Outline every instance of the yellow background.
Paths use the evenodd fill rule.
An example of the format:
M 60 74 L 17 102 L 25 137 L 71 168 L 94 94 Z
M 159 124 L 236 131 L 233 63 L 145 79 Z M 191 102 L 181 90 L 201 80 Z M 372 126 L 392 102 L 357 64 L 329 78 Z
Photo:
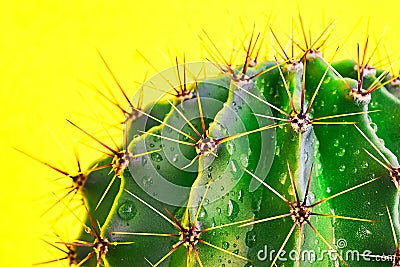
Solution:
M 101 131 L 98 121 L 105 121 L 111 124 L 117 124 L 117 111 L 89 89 L 88 83 L 93 83 L 101 88 L 101 77 L 107 77 L 107 73 L 99 59 L 96 49 L 101 50 L 130 96 L 138 87 L 137 83 L 143 80 L 147 71 L 154 72 L 135 50 L 141 51 L 160 70 L 173 64 L 173 55 L 185 53 L 188 61 L 203 59 L 206 53 L 201 50 L 197 36 L 204 28 L 227 56 L 231 53 L 233 40 L 247 37 L 254 22 L 258 30 L 263 31 L 267 18 L 271 15 L 276 31 L 289 30 L 292 16 L 297 16 L 297 6 L 300 7 L 306 26 L 312 25 L 314 36 L 332 19 L 336 19 L 335 35 L 331 44 L 336 47 L 334 40 L 347 35 L 359 18 L 363 19 L 346 46 L 350 56 L 355 56 L 355 39 L 364 42 L 367 19 L 370 18 L 370 32 L 372 37 L 378 36 L 388 26 L 385 42 L 395 61 L 398 57 L 399 25 L 398 15 L 400 1 L 351 1 L 347 0 L 325 1 L 212 1 L 208 0 L 198 1 L 58 1 L 0 1 L 0 113 L 1 187 L 0 252 L 1 266 L 29 266 L 33 263 L 50 259 L 56 254 L 40 238 L 51 239 L 51 228 L 55 223 L 55 217 L 50 214 L 40 218 L 40 214 L 56 199 L 50 192 L 60 188 L 53 181 L 59 174 L 12 149 L 16 147 L 71 172 L 75 171 L 73 148 L 74 143 L 80 155 L 82 163 L 85 167 L 100 154 L 78 142 L 87 142 L 88 138 L 66 123 L 65 119 L 69 118 L 92 132 Z M 59 225 L 56 229 L 64 234 L 75 232 Z

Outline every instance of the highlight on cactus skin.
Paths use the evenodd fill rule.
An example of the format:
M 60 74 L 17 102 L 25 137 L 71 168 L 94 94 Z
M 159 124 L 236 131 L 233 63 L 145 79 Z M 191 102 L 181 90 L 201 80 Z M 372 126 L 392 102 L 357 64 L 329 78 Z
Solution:
M 373 63 L 382 38 L 372 50 L 370 38 L 355 47 L 355 58 L 338 60 L 336 56 L 343 46 L 339 45 L 331 56 L 324 55 L 323 50 L 329 42 L 333 28 L 332 22 L 316 36 L 308 35 L 300 15 L 297 29 L 301 36 L 296 38 L 294 29 L 285 41 L 269 26 L 273 44 L 267 45 L 264 37 L 253 28 L 247 43 L 242 42 L 243 51 L 235 50 L 228 60 L 205 30 L 200 37 L 208 54 L 206 62 L 188 62 L 186 58 L 175 58 L 175 65 L 146 80 L 135 97 L 128 96 L 103 54 L 98 50 L 100 60 L 113 82 L 117 93 L 105 84 L 105 90 L 90 86 L 106 101 L 123 114 L 116 122 L 106 122 L 120 132 L 121 142 L 116 142 L 114 136 L 104 139 L 69 120 L 70 124 L 98 145 L 98 150 L 106 150 L 87 169 L 83 169 L 76 152 L 77 171 L 72 173 L 18 149 L 23 153 L 70 179 L 71 184 L 44 213 L 60 205 L 80 222 L 83 229 L 78 237 L 68 240 L 56 234 L 57 242 L 44 242 L 60 255 L 32 265 L 38 266 L 59 263 L 65 266 L 187 266 L 255 267 L 262 266 L 400 266 L 399 238 L 400 138 L 400 76 L 394 72 L 394 61 L 388 57 L 389 68 Z M 71 203 L 77 194 L 85 210 L 85 220 L 78 217 Z M 274 56 L 262 58 L 261 53 L 274 50 Z M 118 103 L 115 94 L 120 94 L 126 103 Z M 157 71 L 157 67 L 142 55 L 151 68 Z M 241 63 L 235 64 L 238 57 Z

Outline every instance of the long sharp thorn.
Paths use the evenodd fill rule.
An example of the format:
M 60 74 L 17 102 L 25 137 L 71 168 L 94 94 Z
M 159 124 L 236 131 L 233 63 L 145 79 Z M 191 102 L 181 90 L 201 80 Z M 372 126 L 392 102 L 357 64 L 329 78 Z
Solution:
M 371 222 L 375 222 L 375 220 L 372 220 L 360 218 L 351 217 L 328 214 L 314 213 L 313 211 L 312 215 L 326 217 L 337 219 L 351 220 L 354 221 Z
M 251 55 L 252 49 L 251 50 L 254 35 L 255 27 L 254 23 L 253 26 L 253 28 L 250 39 L 248 47 L 246 51 L 246 56 L 245 61 L 243 67 L 242 73 L 245 74 L 246 74 L 249 62 L 249 59 Z
M 196 134 L 197 136 L 201 138 L 202 135 L 200 133 L 194 126 L 190 121 L 179 109 L 168 100 L 167 100 L 169 103 L 174 109 L 185 121 Z M 193 136 L 192 139 L 194 139 Z
M 270 266 L 275 266 L 275 264 L 277 261 L 282 251 L 287 243 L 293 232 L 297 224 L 298 223 L 293 223 L 293 225 L 290 230 L 281 246 L 276 255 L 273 261 Z
M 177 247 L 174 247 L 164 256 L 156 263 L 152 266 L 154 267 L 157 267 L 159 265 L 165 260 L 173 253 L 177 250 L 179 246 L 175 246 Z
M 271 116 L 261 114 L 253 113 L 253 115 L 260 117 L 271 119 L 276 120 L 288 122 L 290 122 L 290 120 L 289 119 L 279 118 Z
M 91 258 L 92 258 L 95 253 L 93 250 L 92 252 L 91 252 L 83 259 L 77 264 L 77 267 L 81 266 L 87 261 Z
M 306 51 L 307 50 L 310 48 L 308 44 L 307 37 L 305 31 L 303 22 L 302 17 L 300 13 L 300 10 L 298 14 L 300 24 L 303 37 L 306 47 Z
M 351 191 L 368 184 L 373 182 L 381 178 L 379 177 L 372 179 L 363 183 L 357 185 L 342 191 L 331 196 L 321 200 L 311 205 L 310 207 L 314 207 L 322 203 L 334 198 Z
M 307 223 L 312 229 L 321 240 L 327 245 L 330 250 L 334 251 L 334 252 L 343 263 L 347 266 L 349 266 L 348 265 L 340 255 L 337 251 L 337 250 L 332 247 L 329 243 L 319 232 L 309 221 L 306 221 Z
M 193 251 L 197 261 L 200 267 L 203 267 L 203 265 L 198 252 L 195 246 L 193 246 Z
M 249 262 L 251 262 L 251 260 L 247 259 L 247 258 L 234 253 L 219 247 L 208 242 L 203 240 L 199 240 L 200 243 L 204 244 L 220 251 L 228 254 L 235 257 L 243 260 Z
M 271 27 L 270 26 L 270 31 L 272 34 L 278 45 L 283 53 L 285 57 L 285 60 L 289 60 L 290 59 L 285 50 L 278 39 Z
M 206 128 L 204 118 L 202 106 L 201 101 L 200 95 L 198 90 L 198 86 L 196 82 L 196 87 L 195 85 L 196 91 L 198 106 L 198 108 L 201 122 L 203 134 L 204 136 L 206 133 Z
M 310 169 L 310 173 L 308 177 L 306 189 L 302 205 L 305 205 L 306 204 L 309 191 L 310 183 L 313 172 L 313 168 L 314 164 L 312 164 Z
M 116 154 L 119 152 L 115 150 L 110 147 L 101 141 L 99 140 L 91 134 L 84 130 L 80 127 L 71 121 L 67 119 L 68 122 L 81 131 L 90 137 L 97 142 L 110 151 L 114 154 Z
M 181 170 L 183 170 L 187 168 L 188 168 L 193 165 L 200 156 L 200 154 L 197 154 L 188 164 L 181 168 Z
M 269 129 L 275 128 L 280 126 L 286 124 L 286 123 L 282 124 L 275 124 L 264 126 L 260 128 L 253 130 L 241 133 L 235 134 L 231 136 L 226 137 L 218 139 L 217 142 L 217 144 L 221 144 L 237 138 L 254 133 L 262 131 Z
M 354 125 L 355 127 L 360 133 L 368 142 L 374 149 L 384 160 L 386 163 L 386 164 L 390 166 L 391 165 L 390 163 L 387 159 L 383 154 L 376 146 L 366 135 L 357 125 Z
M 287 160 L 287 166 L 291 182 L 291 184 L 294 190 L 296 199 L 297 206 L 301 205 L 300 204 L 300 201 L 297 188 L 296 184 L 294 180 L 293 174 L 290 168 L 289 163 Z
M 124 97 L 131 107 L 133 107 L 133 105 L 128 97 L 125 92 L 120 83 L 113 72 L 108 64 L 99 50 L 97 50 L 98 53 L 100 57 L 110 74 L 116 84 L 120 90 Z
M 154 65 L 154 64 L 150 62 L 150 60 L 145 57 L 138 49 L 137 52 L 154 70 L 155 71 L 161 76 L 164 81 L 168 83 L 171 88 L 173 88 L 179 95 L 179 93 L 176 89 L 174 85 L 171 83 L 169 79 L 168 79 L 163 75 L 162 74 Z
M 239 226 L 240 228 L 243 227 L 249 226 L 265 222 L 287 217 L 292 216 L 292 215 L 293 214 L 290 213 L 286 214 L 270 217 L 258 220 L 257 220 L 250 222 L 244 224 Z
M 56 171 L 66 176 L 69 176 L 69 173 L 58 168 L 50 164 L 35 157 L 19 149 L 14 147 L 14 149 L 30 158 L 38 162 L 43 164 L 43 165 L 47 166 Z
M 390 223 L 393 236 L 395 245 L 396 247 L 396 253 L 399 249 L 399 248 L 396 232 L 395 230 L 393 221 L 388 207 L 387 205 L 386 208 L 388 215 Z
M 102 195 L 95 208 L 96 211 L 101 204 L 105 197 L 109 191 L 117 176 L 116 174 L 115 174 L 109 183 L 106 189 Z
M 123 190 L 133 197 L 148 207 L 159 215 L 165 220 L 175 227 L 176 227 L 176 224 L 170 219 L 165 215 L 151 205 L 145 201 L 128 190 L 126 189 Z
M 250 219 L 248 219 L 240 221 L 230 223 L 216 226 L 200 230 L 201 232 L 205 232 L 213 230 L 219 229 L 236 225 L 244 223 L 246 223 L 254 221 L 254 219 L 252 218 Z M 239 225 L 241 226 L 237 226 L 239 227 L 243 227 L 245 225 Z
M 304 109 L 305 93 L 305 85 L 306 81 L 305 74 L 306 70 L 307 60 L 304 60 L 303 67 L 302 81 L 301 90 L 301 101 L 300 114 L 304 115 Z
M 373 159 L 382 166 L 390 172 L 392 170 L 390 169 L 392 168 L 388 167 L 392 165 L 387 166 L 389 165 L 386 165 L 381 161 L 374 156 L 374 155 L 364 148 L 362 149 Z
M 264 181 L 260 179 L 260 178 L 243 167 L 242 168 L 243 170 L 250 175 L 255 179 L 262 184 L 268 189 L 271 191 L 285 202 L 289 205 L 291 205 L 291 202 L 284 197 L 278 192 Z
M 282 110 L 263 99 L 255 95 L 247 90 L 244 90 L 242 91 L 248 94 L 254 98 L 260 101 L 270 107 L 279 112 L 287 117 L 290 117 L 290 114 Z
M 313 122 L 328 119 L 342 117 L 357 115 L 361 115 L 366 114 L 377 112 L 382 112 L 379 110 L 374 110 L 370 111 L 357 112 L 341 114 L 327 116 L 316 118 L 313 119 Z
M 318 85 L 309 103 L 306 111 L 305 114 L 307 114 L 309 113 L 313 103 L 319 91 L 326 76 L 328 72 L 332 65 L 331 64 L 336 55 L 339 50 L 339 47 L 338 47 L 335 52 L 331 60 L 328 64 L 328 66 L 325 71 L 321 79 L 320 80 Z
M 176 226 L 175 226 L 178 230 L 183 231 L 184 229 L 184 227 L 182 225 L 169 210 L 164 206 L 163 205 L 163 209 L 166 211 L 169 216 L 174 222 Z
M 289 98 L 289 99 L 293 112 L 297 113 L 296 107 L 294 106 L 294 102 L 291 94 L 290 93 L 288 85 L 284 76 L 282 70 L 278 64 L 277 60 L 275 57 L 275 61 L 278 66 L 278 69 L 281 77 L 284 84 L 285 89 L 287 94 Z M 291 115 L 287 116 L 290 117 L 290 116 Z
M 193 226 L 195 226 L 198 220 L 199 214 L 200 216 L 201 208 L 203 207 L 206 196 L 211 185 L 212 179 L 213 179 L 212 176 L 211 176 L 207 183 L 205 190 L 201 198 L 201 200 L 199 204 L 196 212 L 195 217 L 193 221 Z
M 157 137 L 168 140 L 174 142 L 194 147 L 196 145 L 193 143 L 191 143 L 175 139 L 160 135 L 149 132 L 146 132 L 144 131 L 139 130 L 137 131 L 143 134 L 146 134 Z

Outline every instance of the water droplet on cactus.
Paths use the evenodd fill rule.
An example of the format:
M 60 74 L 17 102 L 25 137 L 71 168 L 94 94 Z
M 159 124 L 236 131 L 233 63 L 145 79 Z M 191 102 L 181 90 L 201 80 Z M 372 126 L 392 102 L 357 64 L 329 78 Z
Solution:
M 255 245 L 257 240 L 256 237 L 256 232 L 253 230 L 246 233 L 246 235 L 245 242 L 247 246 L 251 248 Z
M 230 155 L 233 155 L 235 148 L 234 144 L 233 142 L 229 142 L 226 147 L 227 147 L 227 150 Z
M 222 210 L 221 208 L 217 207 L 216 209 L 218 214 L 221 214 Z
M 247 155 L 245 154 L 241 154 L 239 158 L 240 158 L 241 165 L 244 167 L 247 167 L 248 165 L 249 159 Z
M 223 242 L 222 244 L 222 248 L 226 250 L 227 249 L 229 248 L 229 242 Z
M 128 200 L 127 200 L 120 205 L 117 211 L 118 215 L 121 219 L 126 221 L 134 218 L 137 212 L 136 208 L 133 202 Z
M 373 132 L 377 132 L 378 129 L 377 124 L 372 122 L 371 124 L 370 122 L 370 127 L 375 131 Z
M 156 152 L 151 154 L 151 159 L 155 162 L 160 162 L 164 159 L 163 158 L 159 153 Z
M 243 201 L 243 191 L 241 188 L 238 193 L 238 201 Z
M 344 172 L 346 167 L 345 165 L 340 165 L 339 167 L 339 171 L 342 172 Z
M 231 160 L 230 162 L 231 168 L 233 173 L 236 173 L 238 169 L 238 164 L 236 160 Z M 236 180 L 238 177 L 235 177 Z
M 199 218 L 204 219 L 206 219 L 208 217 L 208 213 L 206 211 L 204 207 L 201 207 L 199 215 Z
M 278 156 L 280 155 L 280 146 L 277 146 L 275 150 L 275 155 Z
M 148 188 L 152 186 L 153 184 L 153 179 L 149 176 L 143 176 L 142 181 L 143 186 L 146 188 Z
M 177 162 L 178 160 L 178 154 L 175 154 L 172 159 L 173 162 Z
M 327 193 L 331 193 L 331 188 L 329 187 L 327 187 L 326 190 Z
M 368 168 L 369 165 L 368 162 L 364 161 L 362 161 L 360 165 L 361 167 L 361 168 L 365 169 Z
M 353 174 L 357 173 L 358 169 L 354 167 L 353 169 L 352 167 L 352 172 Z
M 279 178 L 279 182 L 283 185 L 285 184 L 288 176 L 286 172 L 283 173 L 282 172 Z
M 220 189 L 220 191 L 224 191 L 225 187 L 224 189 L 224 186 L 221 186 Z
M 227 208 L 227 212 L 228 218 L 230 221 L 234 221 L 234 220 L 237 216 L 240 210 L 239 206 L 237 202 L 231 199 L 228 202 Z
M 336 152 L 336 156 L 343 157 L 345 154 L 345 148 L 339 148 L 339 150 L 340 151 Z
M 334 141 L 333 146 L 338 147 L 339 145 L 339 140 L 338 139 L 334 139 Z
M 147 163 L 147 157 L 142 157 L 142 166 L 145 166 Z

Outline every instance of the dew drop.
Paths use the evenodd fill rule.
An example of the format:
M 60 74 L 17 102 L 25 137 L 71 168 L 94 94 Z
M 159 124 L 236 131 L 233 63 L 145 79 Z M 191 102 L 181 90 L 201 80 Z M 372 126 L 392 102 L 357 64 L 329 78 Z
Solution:
M 327 193 L 331 193 L 331 188 L 329 187 L 327 187 L 326 190 Z
M 376 124 L 372 122 L 371 124 L 370 122 L 370 127 L 375 131 L 373 132 L 377 132 L 378 128 L 377 124 Z
M 333 146 L 338 147 L 339 145 L 339 140 L 338 139 L 334 139 L 334 141 Z
M 367 163 L 369 162 L 363 161 L 361 163 L 361 168 L 365 169 L 368 168 L 369 164 Z
M 222 210 L 221 208 L 217 207 L 217 209 L 216 209 L 218 214 L 221 214 Z
M 280 155 L 280 146 L 277 146 L 275 150 L 275 155 L 278 156 Z
M 233 221 L 237 216 L 240 210 L 238 203 L 230 199 L 228 202 L 227 209 L 228 219 L 231 221 Z
M 254 230 L 247 232 L 246 235 L 245 242 L 248 247 L 253 248 L 256 243 L 256 234 Z
M 249 160 L 247 155 L 245 154 L 241 154 L 240 157 L 240 161 L 242 165 L 242 166 L 247 167 L 248 165 Z
M 173 162 L 177 162 L 178 158 L 178 154 L 175 154 L 172 159 Z
M 146 157 L 142 157 L 142 166 L 144 167 L 147 163 L 147 158 Z
M 238 165 L 236 161 L 237 160 L 233 160 L 230 162 L 232 170 L 235 174 L 237 171 L 237 165 Z
M 344 157 L 345 152 L 345 148 L 339 148 L 339 150 L 340 151 L 336 152 L 336 156 L 342 157 L 343 155 Z
M 345 165 L 341 165 L 340 167 L 339 165 L 339 170 L 340 172 L 344 172 L 346 167 Z
M 229 248 L 229 242 L 223 242 L 222 244 L 222 248 L 226 250 Z
M 136 208 L 133 202 L 128 200 L 126 201 L 120 205 L 117 212 L 119 217 L 123 220 L 128 221 L 126 220 L 130 220 L 134 218 L 137 212 Z
M 234 144 L 231 142 L 227 144 L 227 150 L 230 155 L 233 155 L 234 151 Z
M 160 162 L 164 159 L 162 157 L 159 153 L 155 152 L 157 153 L 152 153 L 151 155 L 151 159 L 155 162 Z
M 143 176 L 142 181 L 143 186 L 146 188 L 148 188 L 152 186 L 153 185 L 153 181 L 151 177 L 149 176 Z
M 286 172 L 283 173 L 282 172 L 279 178 L 279 182 L 284 185 L 286 183 L 287 177 L 288 176 Z

